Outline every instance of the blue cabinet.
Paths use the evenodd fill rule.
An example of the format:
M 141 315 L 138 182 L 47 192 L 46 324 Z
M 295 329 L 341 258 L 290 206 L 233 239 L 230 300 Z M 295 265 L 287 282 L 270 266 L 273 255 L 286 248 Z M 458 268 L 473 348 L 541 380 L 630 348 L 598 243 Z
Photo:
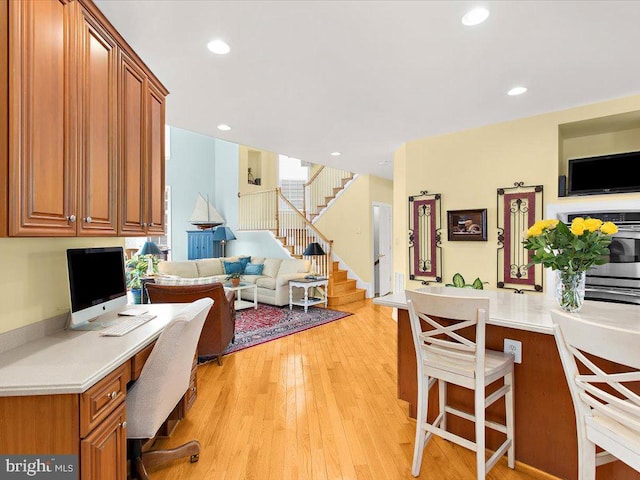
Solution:
M 204 258 L 219 258 L 222 254 L 221 242 L 213 241 L 212 238 L 214 230 L 198 230 L 196 231 L 187 231 L 188 237 L 188 259 L 192 260 Z

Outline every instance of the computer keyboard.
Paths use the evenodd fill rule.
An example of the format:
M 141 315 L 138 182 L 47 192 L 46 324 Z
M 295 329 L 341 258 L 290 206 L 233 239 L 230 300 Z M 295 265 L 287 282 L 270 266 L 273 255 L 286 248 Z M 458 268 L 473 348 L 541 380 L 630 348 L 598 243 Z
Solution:
M 156 317 L 154 314 L 142 314 L 140 315 L 127 317 L 124 319 L 120 320 L 116 323 L 107 327 L 100 331 L 100 336 L 123 336 Z

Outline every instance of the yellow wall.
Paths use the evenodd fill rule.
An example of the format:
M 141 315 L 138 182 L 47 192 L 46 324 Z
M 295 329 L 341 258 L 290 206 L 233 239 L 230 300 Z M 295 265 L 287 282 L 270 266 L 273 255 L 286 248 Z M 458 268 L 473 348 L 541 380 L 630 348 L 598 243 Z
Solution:
M 373 226 L 372 221 L 372 202 L 392 204 L 393 200 L 393 185 L 391 181 L 378 177 L 367 175 L 360 175 L 353 182 L 334 202 L 318 220 L 315 225 L 327 238 L 333 240 L 333 250 L 353 271 L 363 282 L 371 282 L 373 258 L 372 247 Z
M 124 238 L 69 238 L 0 238 L 0 263 L 2 270 L 0 277 L 0 333 L 2 333 L 46 319 L 69 311 L 69 299 L 66 262 L 66 248 L 106 246 L 124 246 Z M 98 281 L 99 272 L 95 272 Z
M 607 152 L 612 141 L 623 150 L 627 148 L 640 149 L 640 139 L 637 135 L 640 123 L 636 123 L 631 133 L 622 131 L 593 136 L 589 131 L 584 142 L 568 139 L 565 130 L 560 138 L 560 125 L 640 110 L 640 95 L 615 100 L 483 127 L 455 133 L 408 142 L 396 151 L 394 164 L 394 271 L 403 273 L 408 279 L 407 246 L 406 240 L 408 196 L 417 194 L 422 190 L 442 194 L 442 220 L 443 274 L 445 282 L 450 282 L 454 273 L 459 272 L 467 279 L 479 278 L 489 282 L 489 288 L 496 288 L 496 273 L 497 249 L 496 188 L 513 186 L 514 182 L 521 181 L 528 185 L 544 185 L 544 204 L 602 201 L 604 207 L 607 201 L 639 198 L 637 194 L 627 194 L 564 198 L 557 198 L 557 177 L 566 167 L 567 153 L 595 155 Z M 486 208 L 488 212 L 488 240 L 484 242 L 447 242 L 446 210 L 475 209 Z M 406 281 L 410 289 L 419 285 L 414 282 Z

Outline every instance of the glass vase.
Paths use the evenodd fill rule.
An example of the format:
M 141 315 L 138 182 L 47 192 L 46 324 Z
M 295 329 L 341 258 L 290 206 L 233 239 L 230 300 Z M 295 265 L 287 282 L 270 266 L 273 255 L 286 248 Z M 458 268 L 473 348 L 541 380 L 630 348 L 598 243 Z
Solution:
M 564 271 L 556 271 L 556 299 L 561 309 L 572 313 L 579 312 L 584 302 L 585 290 L 585 282 L 586 272 L 569 273 Z

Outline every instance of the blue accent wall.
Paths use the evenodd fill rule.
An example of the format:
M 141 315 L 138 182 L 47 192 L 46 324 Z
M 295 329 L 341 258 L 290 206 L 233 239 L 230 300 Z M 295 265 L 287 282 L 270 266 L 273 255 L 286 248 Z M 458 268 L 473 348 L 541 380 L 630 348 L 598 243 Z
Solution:
M 171 138 L 171 154 L 170 159 L 166 161 L 166 184 L 171 187 L 171 260 L 187 260 L 187 230 L 193 230 L 194 226 L 188 222 L 193 210 L 198 193 L 208 196 L 212 204 L 218 208 L 214 202 L 215 196 L 215 163 L 216 139 L 211 137 L 170 126 Z M 224 211 L 218 210 L 225 219 Z
M 187 231 L 196 229 L 189 221 L 198 193 L 209 196 L 209 201 L 226 221 L 226 225 L 236 232 L 238 224 L 238 205 L 239 145 L 212 137 L 170 126 L 171 157 L 166 161 L 166 184 L 171 187 L 171 260 L 186 260 L 188 255 L 188 244 Z

